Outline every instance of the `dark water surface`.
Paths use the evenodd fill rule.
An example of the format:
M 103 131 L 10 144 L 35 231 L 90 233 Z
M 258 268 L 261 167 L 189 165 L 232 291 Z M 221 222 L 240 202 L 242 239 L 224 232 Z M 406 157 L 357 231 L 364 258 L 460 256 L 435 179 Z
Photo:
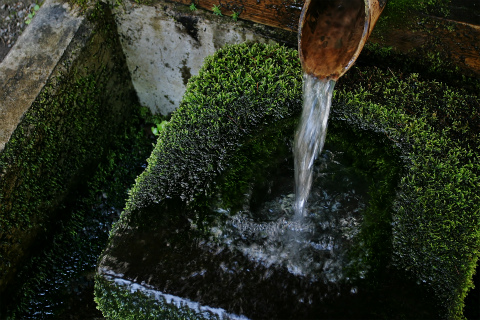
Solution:
M 384 318 L 388 319 L 433 318 L 435 314 L 432 295 L 426 287 L 411 281 L 401 272 L 390 267 L 389 220 L 379 221 L 371 217 L 376 211 L 371 208 L 371 197 L 380 181 L 368 177 L 372 175 L 352 166 L 351 154 L 336 145 L 327 143 L 324 152 L 315 163 L 312 187 L 304 219 L 297 220 L 294 213 L 294 179 L 292 149 L 288 149 L 288 155 L 280 155 L 275 162 L 275 170 L 252 182 L 247 192 L 243 194 L 243 204 L 236 210 L 222 204 L 222 193 L 210 200 L 210 206 L 195 206 L 175 197 L 132 214 L 131 227 L 121 231 L 121 244 L 110 248 L 108 254 L 113 264 L 118 263 L 123 274 L 111 274 L 115 282 L 157 290 L 158 296 L 173 296 L 178 301 L 191 301 L 210 308 L 219 308 L 230 314 L 251 319 L 363 319 Z M 384 229 L 383 237 L 370 235 L 372 229 Z

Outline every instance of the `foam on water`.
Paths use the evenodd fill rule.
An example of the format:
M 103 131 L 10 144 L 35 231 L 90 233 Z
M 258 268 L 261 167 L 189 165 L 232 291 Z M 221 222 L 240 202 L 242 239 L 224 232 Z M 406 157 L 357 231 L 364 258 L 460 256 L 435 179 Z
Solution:
M 332 101 L 333 91 L 336 82 L 334 80 L 318 79 L 305 73 L 303 79 L 303 110 L 299 126 L 295 135 L 294 149 L 295 165 L 295 180 L 296 188 L 295 215 L 299 219 L 305 215 L 305 208 L 312 183 L 313 162 L 323 148 L 326 135 L 329 114 Z
M 253 212 L 250 207 L 231 215 L 229 211 L 221 208 L 215 210 L 225 218 L 225 222 L 212 227 L 210 231 L 218 243 L 222 243 L 230 248 L 234 248 L 250 259 L 268 268 L 285 267 L 291 274 L 307 277 L 312 280 L 327 283 L 337 283 L 346 278 L 345 267 L 352 264 L 360 266 L 360 262 L 348 252 L 354 244 L 356 235 L 360 232 L 362 217 L 361 213 L 366 206 L 368 189 L 361 178 L 354 175 L 345 164 L 344 154 L 340 151 L 325 150 L 313 164 L 312 183 L 309 199 L 309 206 L 305 210 L 306 215 L 298 219 L 295 214 L 295 194 L 282 194 L 265 203 Z M 365 272 L 360 267 L 360 273 Z
M 245 207 L 234 215 L 219 207 L 216 211 L 225 217 L 225 224 L 216 226 L 211 229 L 211 234 L 221 243 L 237 250 L 250 259 L 268 268 L 282 267 L 287 269 L 290 273 L 326 283 L 337 283 L 348 278 L 345 272 L 347 266 L 355 265 L 358 272 L 355 276 L 361 278 L 365 271 L 361 262 L 361 257 L 350 255 L 349 251 L 355 244 L 356 235 L 360 232 L 362 217 L 360 212 L 366 207 L 368 186 L 364 180 L 349 170 L 343 151 L 322 150 L 324 146 L 335 80 L 320 80 L 304 73 L 303 113 L 295 135 L 294 146 L 295 188 L 292 183 L 295 193 L 283 193 L 267 201 L 260 207 Z

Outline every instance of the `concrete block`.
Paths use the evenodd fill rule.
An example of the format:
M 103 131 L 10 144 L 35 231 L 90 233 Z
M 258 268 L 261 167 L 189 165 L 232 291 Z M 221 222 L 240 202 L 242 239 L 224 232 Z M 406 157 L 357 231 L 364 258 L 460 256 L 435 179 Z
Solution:
M 127 0 L 123 6 L 119 7 L 114 11 L 121 43 L 127 60 L 128 67 L 131 73 L 133 84 L 136 90 L 141 104 L 150 108 L 153 113 L 169 114 L 178 107 L 186 88 L 188 79 L 192 76 L 197 75 L 205 57 L 210 55 L 227 44 L 234 44 L 249 41 L 265 43 L 285 42 L 294 45 L 296 40 L 296 34 L 282 30 L 260 25 L 245 21 L 235 21 L 228 17 L 220 17 L 206 11 L 198 9 L 192 12 L 187 6 L 162 2 L 151 6 L 139 5 Z
M 78 30 L 85 17 L 79 14 L 79 10 L 72 10 L 68 4 L 57 0 L 47 0 L 32 22 L 19 39 L 15 46 L 0 65 L 0 151 L 4 149 L 5 145 L 22 117 L 42 90 L 57 64 Z

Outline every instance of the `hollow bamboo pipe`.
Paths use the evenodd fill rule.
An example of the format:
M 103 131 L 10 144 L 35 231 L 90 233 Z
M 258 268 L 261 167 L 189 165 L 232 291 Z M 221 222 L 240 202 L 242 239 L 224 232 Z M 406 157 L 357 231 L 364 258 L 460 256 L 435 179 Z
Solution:
M 359 55 L 366 41 L 385 6 L 387 0 L 306 0 L 300 17 L 298 37 L 299 53 L 302 67 L 305 72 L 318 78 L 336 80 L 346 72 L 353 64 Z

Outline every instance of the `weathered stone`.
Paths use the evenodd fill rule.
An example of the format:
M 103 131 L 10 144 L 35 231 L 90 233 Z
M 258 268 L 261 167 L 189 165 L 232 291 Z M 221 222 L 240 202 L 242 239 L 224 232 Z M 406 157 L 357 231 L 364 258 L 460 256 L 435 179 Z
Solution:
M 79 14 L 79 10 L 71 10 L 67 4 L 57 0 L 47 0 L 43 5 L 28 29 L 24 32 L 14 48 L 0 65 L 0 151 L 3 150 L 24 113 L 28 110 L 41 91 L 79 28 L 85 17 Z
M 197 74 L 205 58 L 227 44 L 241 43 L 247 41 L 270 43 L 287 41 L 295 46 L 296 40 L 296 34 L 255 24 L 247 21 L 234 21 L 227 17 L 219 17 L 202 10 L 190 11 L 187 7 L 164 2 L 160 2 L 154 5 L 139 5 L 127 0 L 114 11 L 121 43 L 127 59 L 127 63 L 132 76 L 132 80 L 141 104 L 150 108 L 153 113 L 169 114 L 177 108 L 185 91 L 188 79 L 192 76 Z
M 23 280 L 15 276 L 27 259 L 48 241 L 56 219 L 62 219 L 64 203 L 77 188 L 82 188 L 92 173 L 89 169 L 96 166 L 106 154 L 116 133 L 123 129 L 124 122 L 137 107 L 138 103 L 115 29 L 111 28 L 113 19 L 107 6 L 99 4 L 89 9 L 78 18 L 76 10 L 70 10 L 66 4 L 52 0 L 46 2 L 30 27 L 0 66 L 3 81 L 0 89 L 1 107 L 2 148 L 0 155 L 0 281 L 1 314 L 5 311 Z

